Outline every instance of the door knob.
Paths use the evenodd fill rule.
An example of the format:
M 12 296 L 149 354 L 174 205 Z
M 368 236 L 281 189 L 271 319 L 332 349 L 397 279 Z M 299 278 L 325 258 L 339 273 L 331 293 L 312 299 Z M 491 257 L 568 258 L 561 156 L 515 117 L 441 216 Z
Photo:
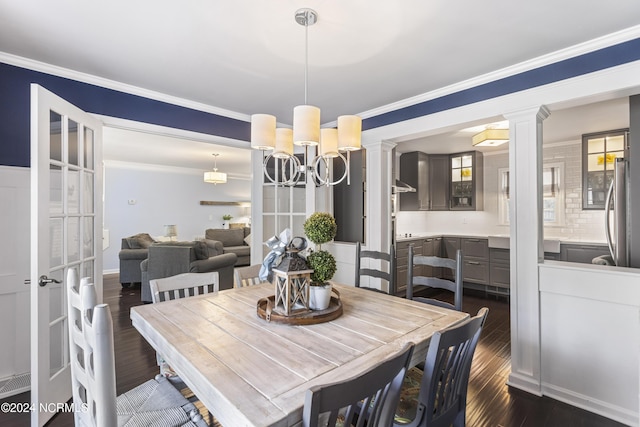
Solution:
M 56 279 L 51 279 L 46 276 L 47 275 L 43 275 L 39 277 L 38 285 L 42 287 L 48 284 L 53 283 L 60 283 L 62 282 Z

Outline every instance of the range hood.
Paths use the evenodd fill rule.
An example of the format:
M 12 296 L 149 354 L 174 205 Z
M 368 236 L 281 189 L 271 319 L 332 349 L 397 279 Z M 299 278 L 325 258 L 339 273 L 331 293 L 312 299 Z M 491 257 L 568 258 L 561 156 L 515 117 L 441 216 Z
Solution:
M 395 181 L 395 185 L 392 186 L 392 192 L 394 193 L 398 193 L 415 192 L 416 190 L 415 188 L 404 182 L 397 179 Z

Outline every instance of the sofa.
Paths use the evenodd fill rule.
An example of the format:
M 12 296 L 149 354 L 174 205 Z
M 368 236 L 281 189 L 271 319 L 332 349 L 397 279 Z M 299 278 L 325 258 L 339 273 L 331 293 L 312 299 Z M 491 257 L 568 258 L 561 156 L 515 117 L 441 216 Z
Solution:
M 120 268 L 119 278 L 120 282 L 123 287 L 128 287 L 135 283 L 141 283 L 141 272 L 140 265 L 148 256 L 148 249 L 155 241 L 148 233 L 140 233 L 135 235 L 123 238 L 121 242 L 121 249 L 119 253 L 119 270 Z
M 246 266 L 251 264 L 250 255 L 251 250 L 250 245 L 250 241 L 251 227 L 243 227 L 241 228 L 219 229 L 206 229 L 205 234 L 205 240 L 209 246 L 213 246 L 217 245 L 216 241 L 221 245 L 223 253 L 232 253 L 236 254 L 237 258 L 236 266 Z
M 152 302 L 152 298 L 149 281 L 155 279 L 168 277 L 187 272 L 198 273 L 217 271 L 219 275 L 219 289 L 221 290 L 233 288 L 234 274 L 234 267 L 238 257 L 232 253 L 221 253 L 217 245 L 210 246 L 205 241 L 196 241 L 194 242 L 161 242 L 152 244 L 148 249 L 148 258 L 140 264 L 141 276 L 141 300 L 146 303 Z

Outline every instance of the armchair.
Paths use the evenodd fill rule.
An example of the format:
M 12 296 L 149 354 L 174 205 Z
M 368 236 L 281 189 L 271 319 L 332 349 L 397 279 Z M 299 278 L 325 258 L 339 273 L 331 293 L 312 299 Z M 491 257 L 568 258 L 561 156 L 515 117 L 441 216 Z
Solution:
M 148 247 L 156 241 L 148 234 L 146 233 L 141 233 L 128 237 L 122 238 L 121 245 L 121 249 L 119 253 L 119 265 L 120 269 L 119 278 L 120 282 L 123 287 L 127 287 L 134 283 L 138 283 L 142 282 L 140 265 L 148 256 Z
M 246 266 L 250 265 L 250 252 L 251 248 L 249 243 L 250 239 L 251 227 L 244 227 L 242 228 L 220 229 L 207 229 L 205 232 L 205 240 L 210 247 L 213 245 L 222 248 L 223 253 L 233 253 L 237 255 L 237 259 L 236 266 Z
M 141 298 L 143 302 L 152 302 L 152 297 L 149 282 L 150 280 L 168 277 L 183 273 L 202 273 L 215 271 L 219 272 L 220 290 L 233 288 L 234 266 L 238 258 L 234 253 L 218 254 L 215 249 L 204 242 L 168 242 L 152 244 L 149 248 L 149 257 L 140 265 L 142 278 L 141 287 Z

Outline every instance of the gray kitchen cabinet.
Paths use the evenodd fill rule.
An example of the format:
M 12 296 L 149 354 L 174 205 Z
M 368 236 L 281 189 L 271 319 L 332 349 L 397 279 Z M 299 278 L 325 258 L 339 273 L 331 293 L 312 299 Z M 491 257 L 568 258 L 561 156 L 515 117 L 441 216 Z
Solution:
M 400 157 L 400 180 L 415 188 L 416 192 L 405 192 L 399 194 L 399 209 L 402 211 L 412 211 L 429 210 L 429 204 L 428 195 L 429 187 L 429 172 L 428 174 L 429 164 L 428 155 L 422 152 L 415 151 L 413 152 L 403 153 Z
M 489 274 L 491 287 L 506 289 L 508 291 L 510 287 L 510 253 L 509 249 L 490 248 L 490 270 Z
M 585 244 L 562 243 L 560 247 L 562 260 L 569 262 L 582 263 L 591 263 L 593 258 L 604 255 L 609 255 L 609 251 L 607 245 Z
M 457 250 L 460 249 L 460 238 L 456 237 L 444 236 L 441 243 L 442 244 L 442 248 L 441 256 L 445 258 L 455 259 Z M 453 273 L 450 269 L 442 269 L 442 277 L 449 280 L 454 280 Z
M 467 282 L 485 285 L 489 284 L 489 251 L 487 239 L 473 238 L 460 238 L 464 266 L 463 267 L 463 280 Z
M 439 211 L 444 210 L 449 210 L 449 155 L 429 155 L 429 177 L 428 186 L 429 210 Z
M 450 165 L 449 176 L 450 193 L 449 210 L 483 210 L 483 156 L 481 152 L 475 151 L 469 152 L 450 154 Z
M 423 251 L 424 239 L 418 238 L 417 239 L 405 240 L 396 244 L 396 294 L 403 297 L 406 293 L 408 258 L 409 247 L 412 246 L 414 249 L 414 255 L 422 255 Z M 421 274 L 420 267 L 416 267 L 413 274 Z

